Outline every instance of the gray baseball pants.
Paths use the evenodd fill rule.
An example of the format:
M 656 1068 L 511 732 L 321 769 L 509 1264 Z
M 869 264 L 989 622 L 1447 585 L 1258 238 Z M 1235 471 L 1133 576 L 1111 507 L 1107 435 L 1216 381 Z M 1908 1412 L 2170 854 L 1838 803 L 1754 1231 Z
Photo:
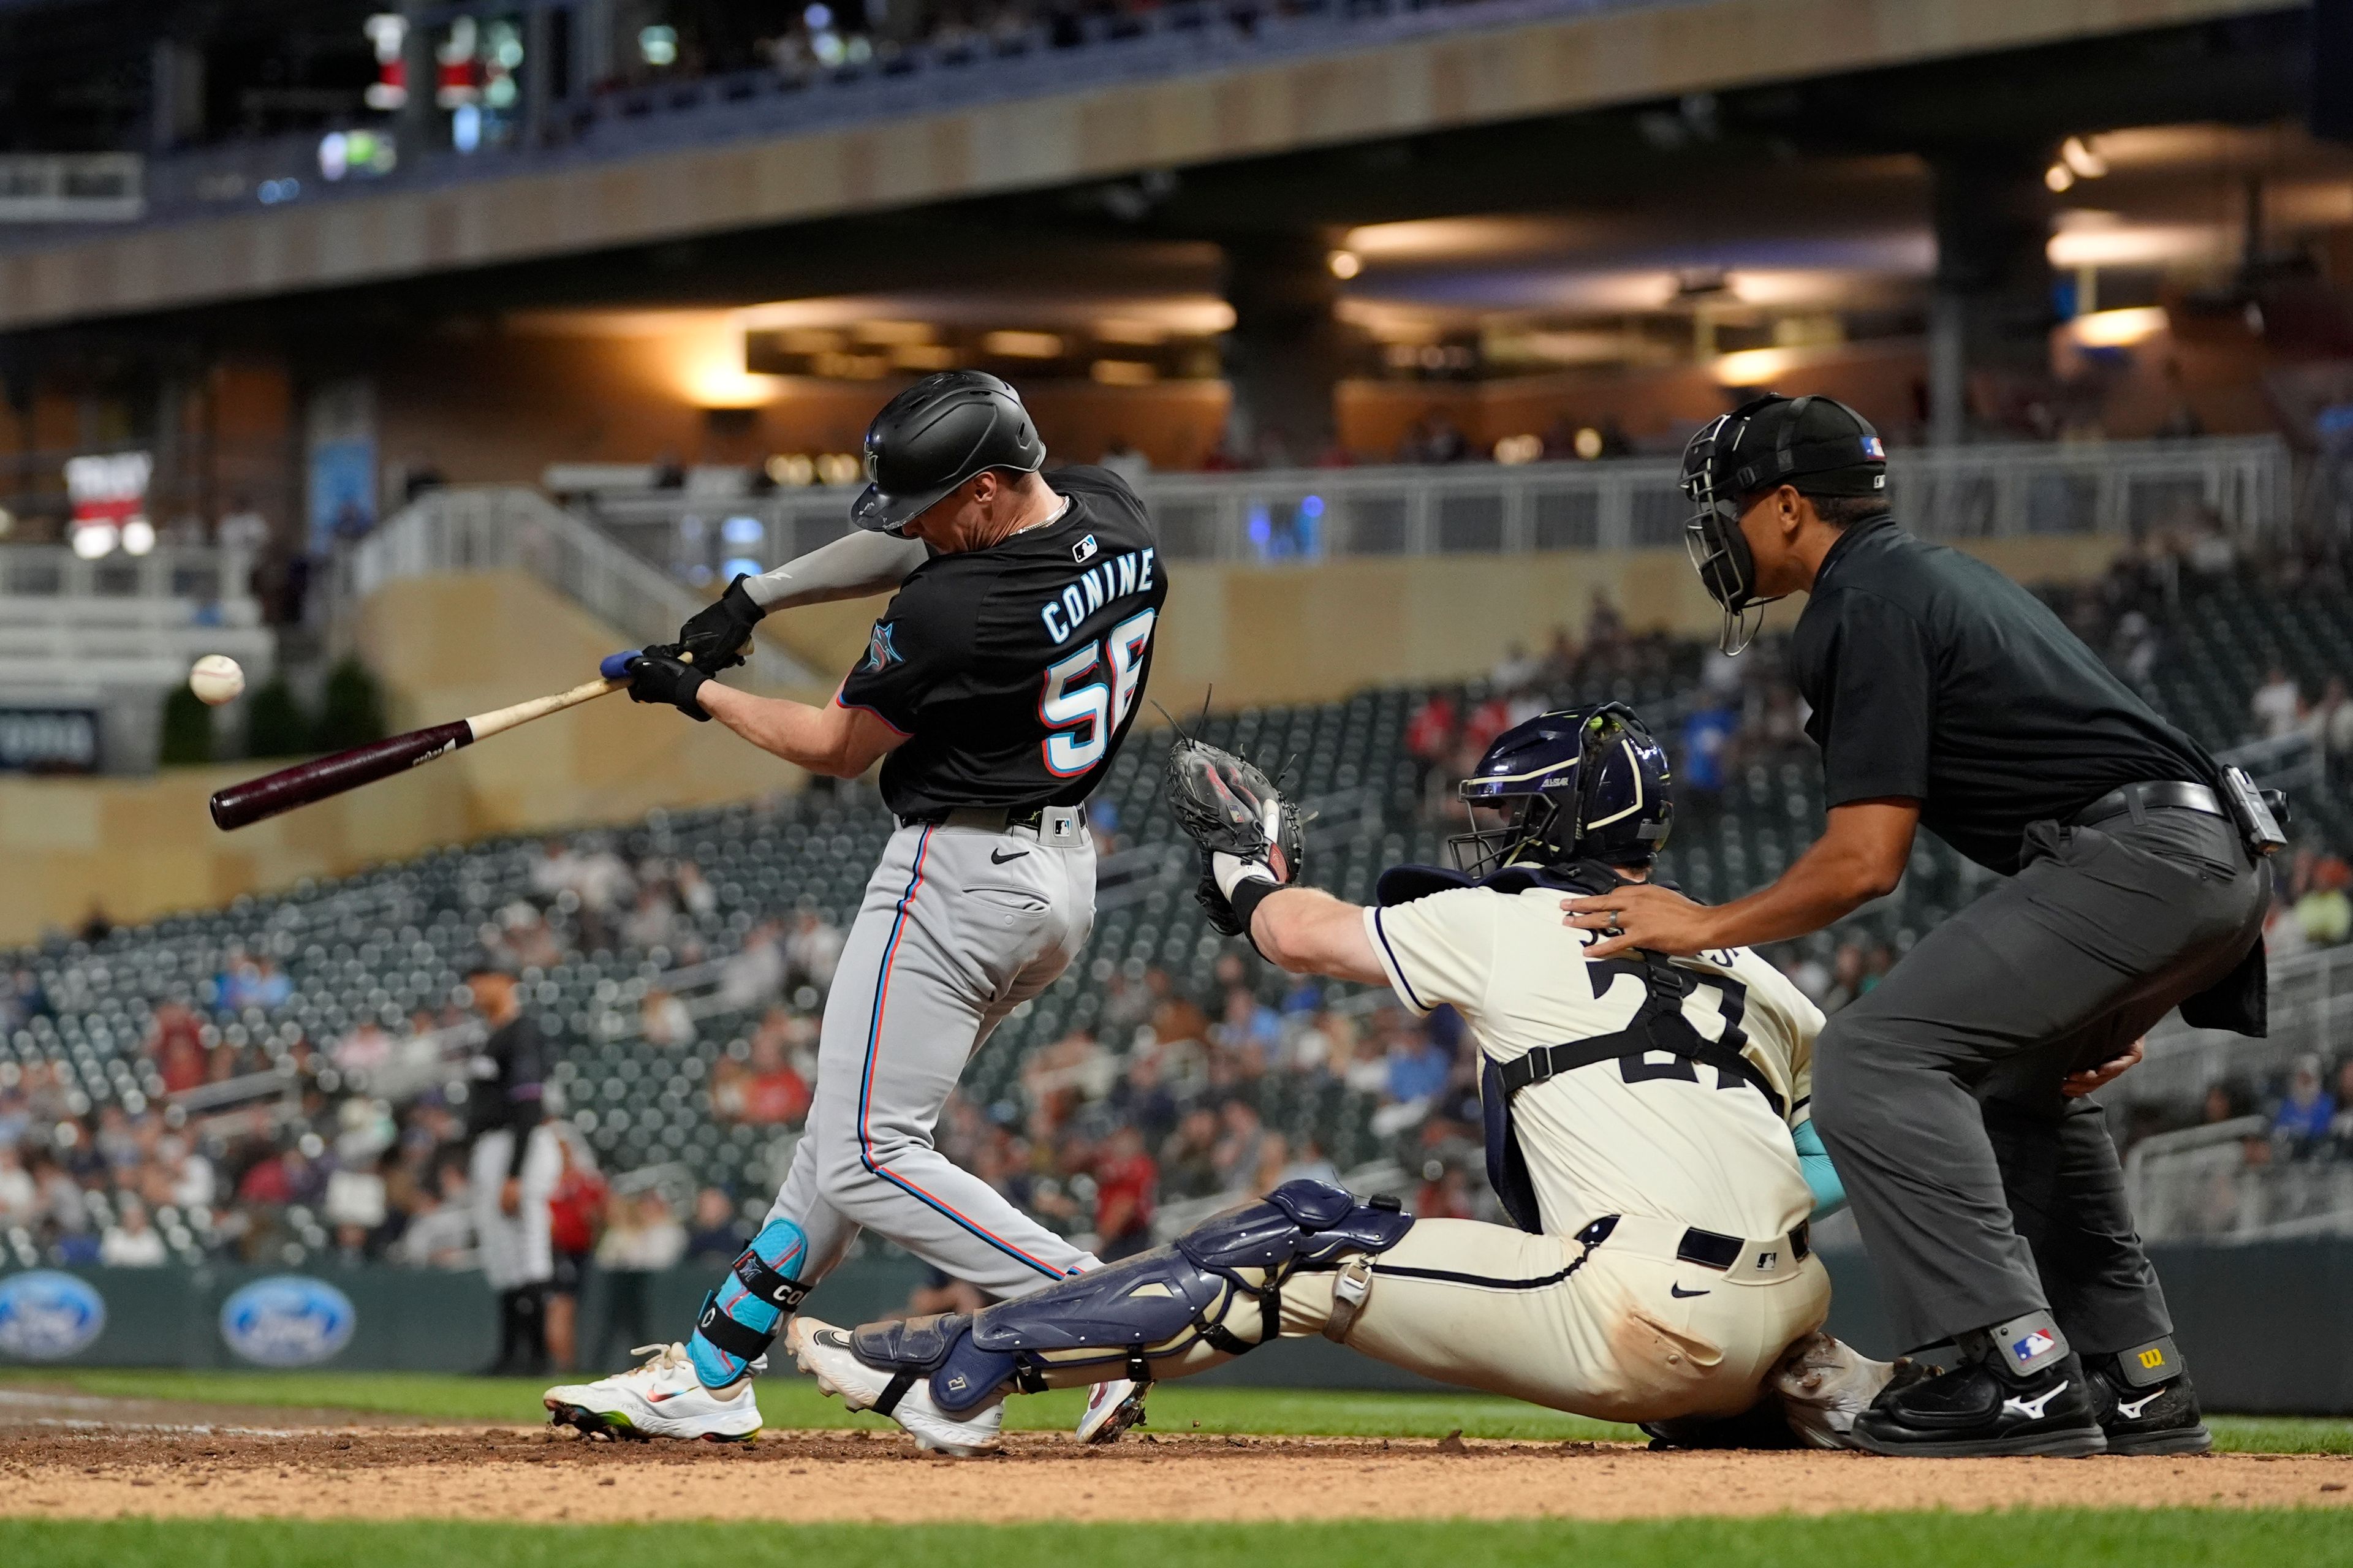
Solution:
M 1005 1017 L 1059 977 L 1088 941 L 1092 925 L 1096 854 L 1078 810 L 1050 808 L 1043 828 L 991 826 L 980 813 L 959 813 L 944 825 L 901 826 L 888 843 L 845 943 L 822 1020 L 812 1111 L 770 1215 L 793 1220 L 808 1238 L 802 1279 L 813 1283 L 837 1264 L 860 1227 L 870 1227 L 937 1268 L 999 1298 L 1018 1297 L 1096 1261 L 1016 1207 L 981 1179 L 954 1165 L 933 1144 L 935 1124 L 968 1059 Z
M 2114 1353 L 2172 1332 L 2163 1294 L 2136 1231 L 2102 1108 L 2060 1092 L 2064 1075 L 2116 1057 L 2179 1003 L 2221 981 L 2257 942 L 2270 894 L 2270 868 L 2251 860 L 2230 820 L 2168 808 L 2083 828 L 2033 824 L 2021 871 L 1928 933 L 1879 985 L 1831 1017 L 1814 1045 L 1814 1120 L 1844 1182 L 1901 1346 L 1915 1348 L 2048 1308 L 2078 1352 Z

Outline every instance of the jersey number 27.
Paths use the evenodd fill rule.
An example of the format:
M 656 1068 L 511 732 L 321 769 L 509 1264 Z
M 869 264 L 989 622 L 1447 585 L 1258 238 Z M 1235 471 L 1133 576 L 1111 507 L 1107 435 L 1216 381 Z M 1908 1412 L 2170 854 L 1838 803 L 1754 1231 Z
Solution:
M 1046 670 L 1038 713 L 1049 731 L 1042 747 L 1045 767 L 1058 777 L 1078 777 L 1100 764 L 1107 753 L 1113 734 L 1129 717 L 1140 690 L 1145 658 L 1156 620 L 1156 610 L 1147 609 L 1114 626 L 1100 644 L 1091 642 Z

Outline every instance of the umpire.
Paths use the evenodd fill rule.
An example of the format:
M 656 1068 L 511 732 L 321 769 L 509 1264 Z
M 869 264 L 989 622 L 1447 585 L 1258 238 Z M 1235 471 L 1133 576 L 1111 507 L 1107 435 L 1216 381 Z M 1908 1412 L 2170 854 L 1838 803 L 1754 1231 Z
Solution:
M 2178 1004 L 2192 1022 L 2260 1036 L 2265 1024 L 2261 931 L 2280 833 L 2267 802 L 2132 693 L 2043 605 L 1989 565 L 1905 533 L 1889 514 L 1883 445 L 1859 415 L 1829 398 L 1764 396 L 1714 422 L 1686 449 L 1682 485 L 1698 508 L 1686 529 L 1694 568 L 1725 613 L 1724 650 L 1740 651 L 1764 603 L 1803 591 L 1791 659 L 1826 772 L 1826 832 L 1777 882 L 1722 907 L 1702 907 L 1656 885 L 1566 901 L 1572 923 L 1605 933 L 1595 956 L 1637 948 L 1679 953 L 1782 941 L 1820 929 L 1898 884 L 1920 825 L 2008 880 L 1927 934 L 1880 984 L 1831 1019 L 1816 1044 L 1814 1119 L 1843 1179 L 1903 1344 L 1956 1343 L 1954 1371 L 1889 1386 L 1856 1424 L 1853 1442 L 1873 1452 L 1926 1455 L 2200 1452 L 2211 1446 L 2158 1281 L 2136 1234 L 2102 1110 L 2084 1094 L 2137 1059 L 2139 1036 Z

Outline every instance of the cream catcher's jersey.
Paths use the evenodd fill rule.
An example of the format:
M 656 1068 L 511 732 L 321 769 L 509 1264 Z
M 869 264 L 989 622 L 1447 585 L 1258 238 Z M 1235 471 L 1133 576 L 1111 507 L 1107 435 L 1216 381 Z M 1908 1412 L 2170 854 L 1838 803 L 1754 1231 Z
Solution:
M 1749 1239 L 1783 1234 L 1808 1217 L 1813 1200 L 1801 1173 L 1790 1130 L 1810 1117 L 1811 1045 L 1823 1022 L 1821 1012 L 1780 973 L 1745 947 L 1672 961 L 1700 976 L 1683 1004 L 1683 1016 L 1704 1040 L 1723 1041 L 1727 1023 L 1746 1037 L 1739 1049 L 1782 1097 L 1786 1118 L 1750 1083 L 1662 1052 L 1596 1063 L 1525 1087 L 1511 1103 L 1513 1121 L 1547 1234 L 1570 1234 L 1599 1215 L 1647 1215 Z M 1649 995 L 1641 963 L 1631 955 L 1595 963 L 1583 952 L 1596 935 L 1564 925 L 1560 887 L 1538 885 L 1518 892 L 1471 885 L 1366 911 L 1366 929 L 1396 994 L 1417 1013 L 1451 1003 L 1492 1061 L 1504 1065 L 1533 1050 L 1623 1032 Z

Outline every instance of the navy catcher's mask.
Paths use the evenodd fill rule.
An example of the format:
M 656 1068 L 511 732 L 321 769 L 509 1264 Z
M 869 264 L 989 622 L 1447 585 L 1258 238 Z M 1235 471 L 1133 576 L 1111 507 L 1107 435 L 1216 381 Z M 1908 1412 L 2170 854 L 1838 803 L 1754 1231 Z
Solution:
M 1885 450 L 1873 427 L 1856 412 L 1829 397 L 1767 395 L 1719 417 L 1694 434 L 1684 452 L 1679 484 L 1695 508 L 1685 526 L 1686 547 L 1694 567 L 1725 616 L 1718 645 L 1726 655 L 1745 649 L 1761 621 L 1760 608 L 1781 595 L 1757 596 L 1755 562 L 1739 523 L 1743 510 L 1757 496 L 1787 483 L 1807 496 L 1880 496 L 1885 494 Z
M 1672 822 L 1672 780 L 1665 752 L 1630 707 L 1612 702 L 1542 714 L 1509 730 L 1496 740 L 1458 791 L 1472 812 L 1472 831 L 1449 839 L 1457 868 L 1475 880 L 1514 864 L 1561 865 L 1588 859 L 1620 866 L 1647 864 L 1667 842 Z M 1481 807 L 1507 814 L 1503 826 L 1482 830 L 1476 814 Z

